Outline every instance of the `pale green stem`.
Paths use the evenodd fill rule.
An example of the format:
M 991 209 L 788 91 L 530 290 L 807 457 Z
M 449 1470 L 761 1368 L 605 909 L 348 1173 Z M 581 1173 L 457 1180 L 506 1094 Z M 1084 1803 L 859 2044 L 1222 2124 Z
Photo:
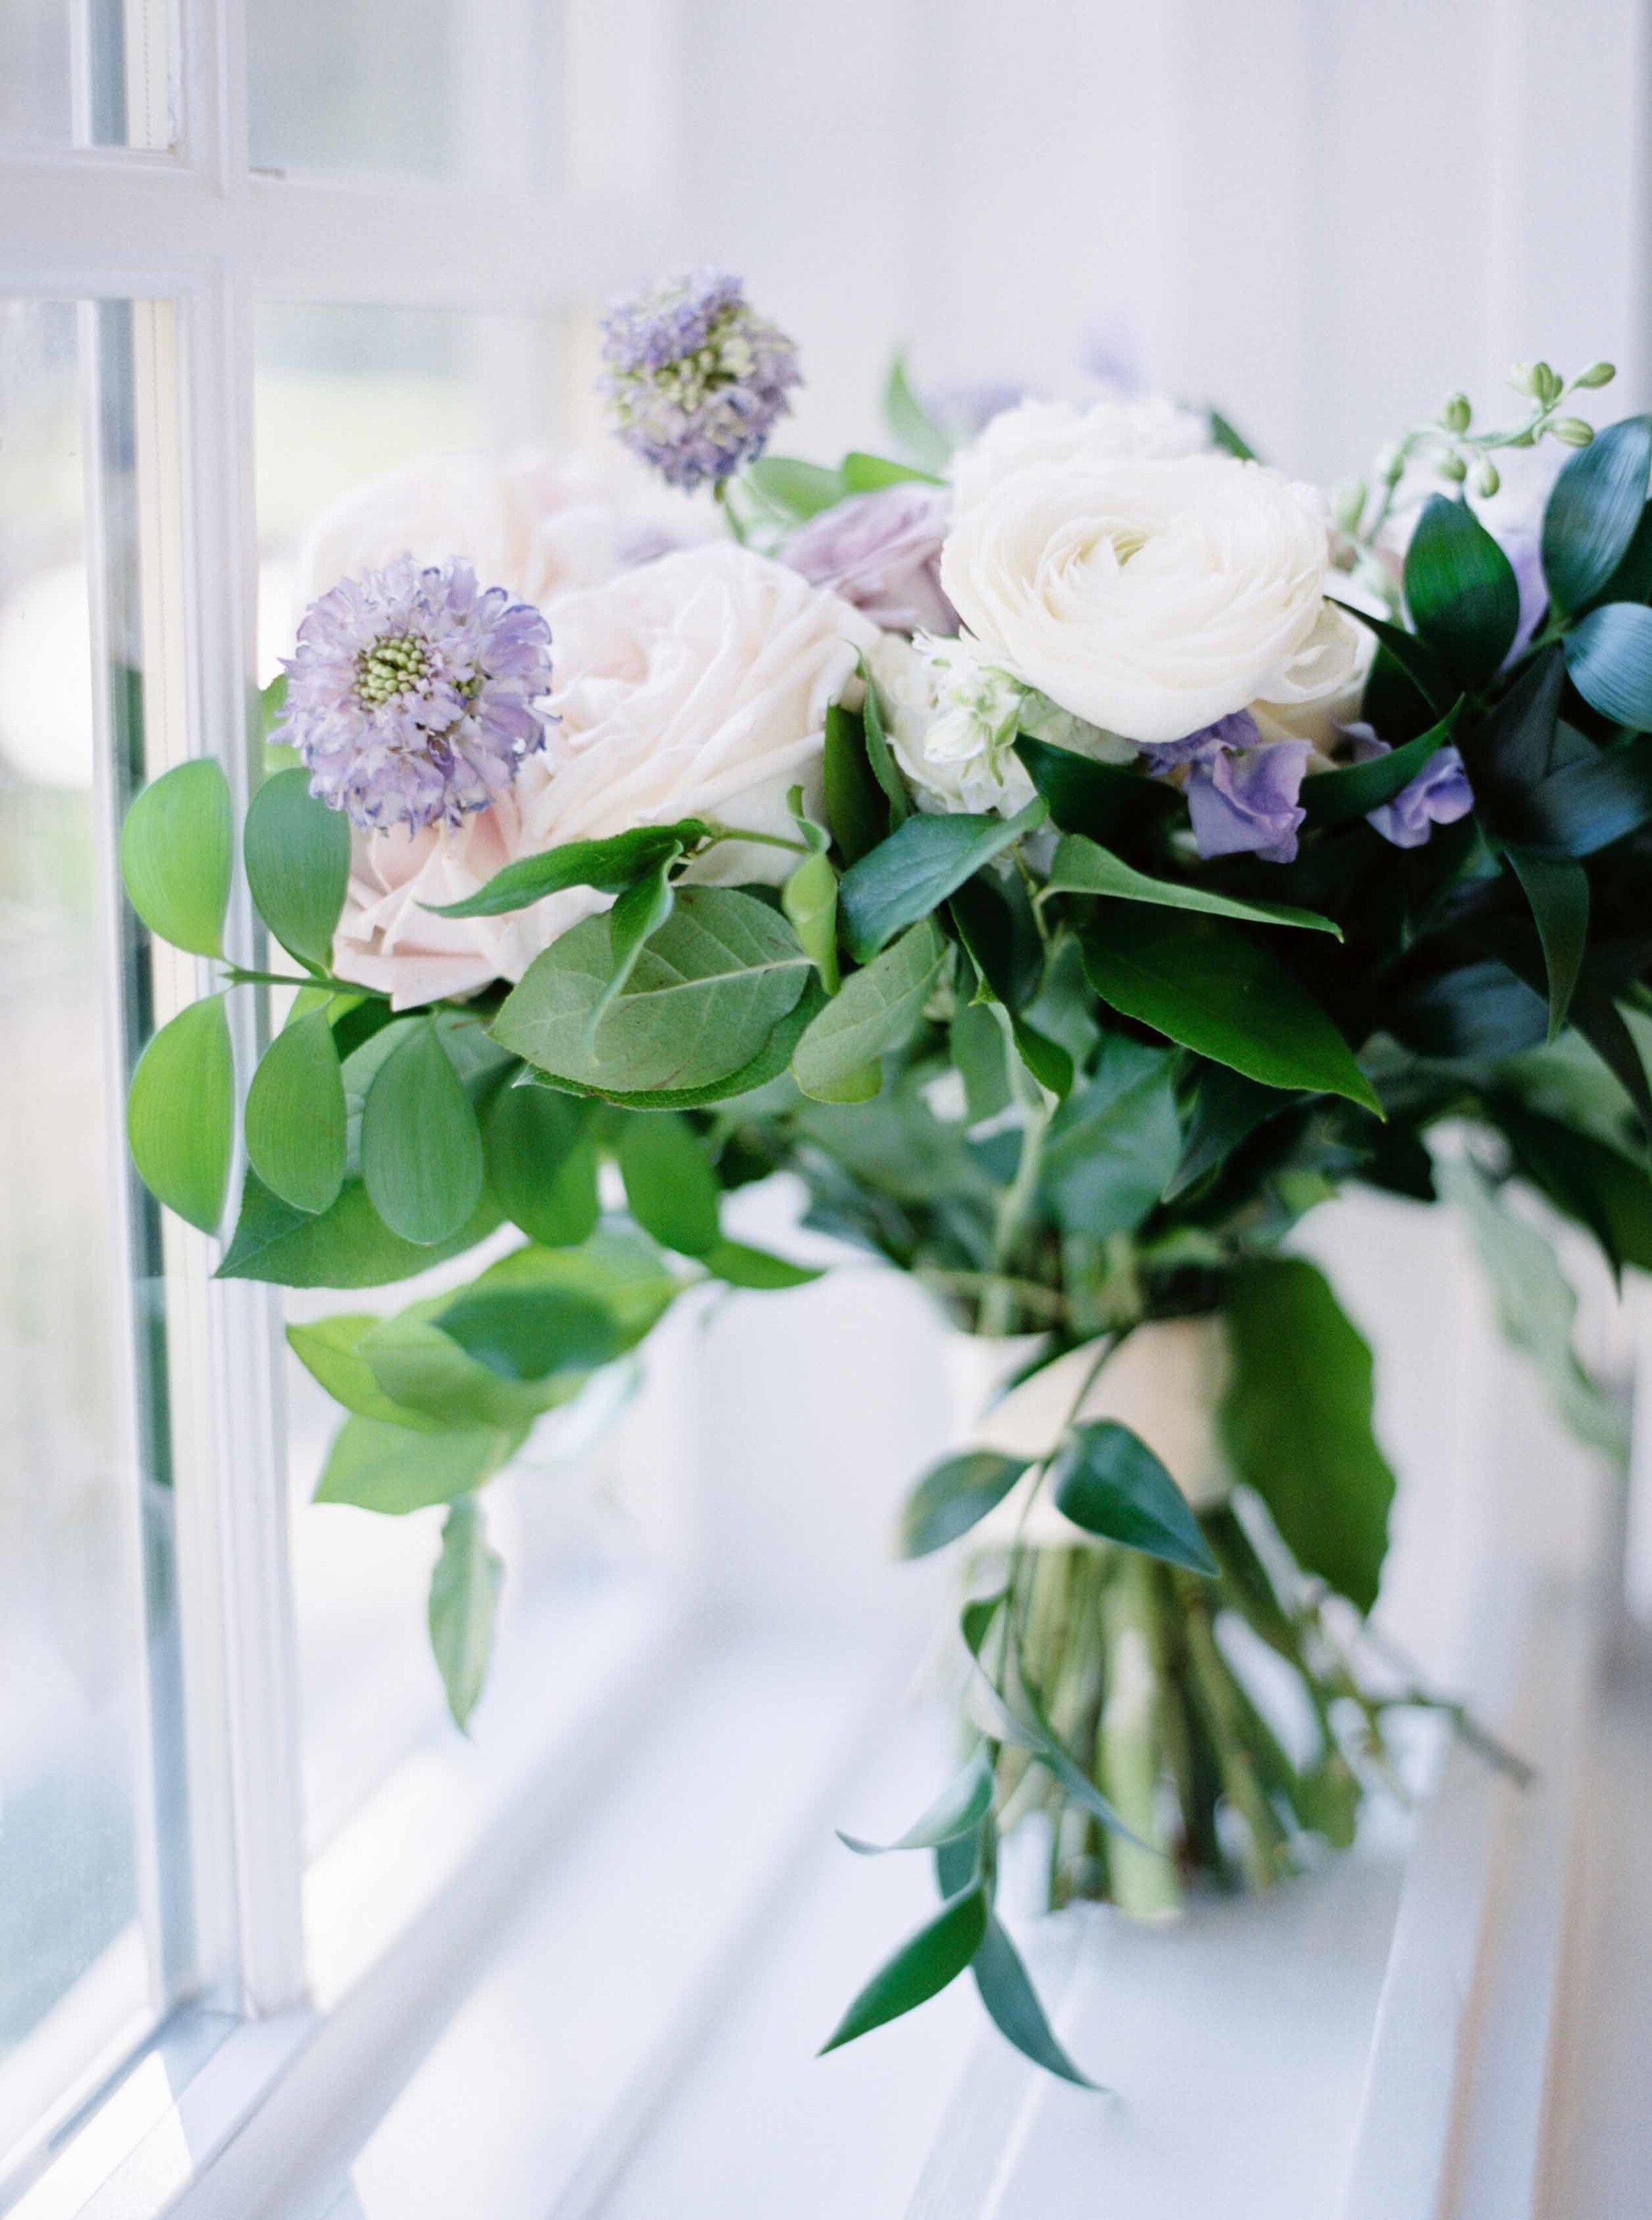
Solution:
M 1163 1919 L 1179 1911 L 1182 1896 L 1175 1868 L 1163 1838 L 1158 1789 L 1164 1756 L 1160 1714 L 1163 1699 L 1156 1578 L 1153 1565 L 1137 1551 L 1121 1551 L 1100 1600 L 1107 1648 L 1107 1693 L 1097 1739 L 1098 1784 L 1146 1849 L 1119 1836 L 1109 1838 L 1107 1851 L 1113 1899 L 1135 1918 Z

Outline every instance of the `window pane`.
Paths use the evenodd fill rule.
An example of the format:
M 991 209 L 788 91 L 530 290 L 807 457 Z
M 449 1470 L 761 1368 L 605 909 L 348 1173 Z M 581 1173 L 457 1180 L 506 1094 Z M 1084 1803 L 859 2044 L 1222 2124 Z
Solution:
M 454 0 L 248 0 L 247 24 L 252 159 L 256 165 L 271 168 L 365 169 L 440 176 L 453 170 L 458 119 L 455 95 L 460 16 Z
M 0 8 L 0 139 L 57 146 L 82 144 L 165 148 L 174 138 L 171 107 L 171 10 L 168 0 L 4 0 Z
M 483 552 L 465 544 L 478 508 L 462 466 L 453 475 L 452 535 L 429 522 L 429 502 L 404 493 L 374 500 L 365 520 L 346 528 L 335 505 L 404 465 L 457 452 L 522 453 L 545 442 L 558 411 L 554 333 L 533 320 L 365 309 L 267 307 L 257 322 L 256 465 L 260 543 L 260 675 L 268 678 L 291 648 L 300 593 L 335 583 L 340 564 L 384 561 L 410 542 L 421 558 Z M 319 1846 L 423 1735 L 451 1735 L 425 1632 L 426 1593 L 443 1516 L 439 1509 L 396 1518 L 310 1500 L 341 1412 L 293 1359 L 287 1382 L 294 1566 L 304 1707 L 306 1812 L 311 1846 Z M 633 1454 L 638 1412 L 603 1426 L 602 1401 L 545 1422 L 514 1471 L 489 1487 L 484 1500 L 491 1537 L 508 1566 L 498 1648 L 502 1671 L 540 1602 L 555 1613 L 569 1602 L 648 1557 L 658 1517 L 646 1490 L 660 1461 Z M 364 1293 L 289 1292 L 286 1315 L 294 1321 L 364 1310 L 391 1311 L 472 1275 L 488 1257 L 479 1253 L 410 1283 Z M 313 560 L 304 542 L 328 519 Z M 602 1396 L 615 1401 L 620 1381 L 602 1383 Z M 521 1237 L 497 1236 L 501 1250 Z
M 80 396 L 82 313 L 71 304 L 0 301 L 0 988 L 6 1057 L 0 1084 L 0 2157 L 146 2001 L 146 1973 L 139 1916 L 138 1779 L 145 1729 L 137 1556 L 138 1496 L 122 1406 L 124 1307 L 119 1298 L 118 1097 L 99 867 Z
M 9 0 L 0 14 L 0 136 L 67 145 L 73 137 L 70 39 L 70 0 Z

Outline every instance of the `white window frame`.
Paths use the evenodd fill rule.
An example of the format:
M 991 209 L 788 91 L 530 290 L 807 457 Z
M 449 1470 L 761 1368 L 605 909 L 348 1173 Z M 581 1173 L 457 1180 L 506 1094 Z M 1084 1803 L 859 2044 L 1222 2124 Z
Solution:
M 542 0 L 488 0 L 484 38 L 461 7 L 469 77 L 458 91 L 467 170 L 445 180 L 255 171 L 249 158 L 246 0 L 111 0 L 123 14 L 128 146 L 0 147 L 0 294 L 83 302 L 83 378 L 97 344 L 97 302 L 128 302 L 143 604 L 146 775 L 190 757 L 216 757 L 242 814 L 254 740 L 257 539 L 252 488 L 253 314 L 264 300 L 570 316 L 669 257 L 669 88 L 675 0 L 563 0 L 557 13 L 564 146 L 558 190 L 534 190 L 531 34 Z M 190 1834 L 161 1854 L 190 1864 L 193 1936 L 187 1967 L 153 1967 L 156 1994 L 182 1996 L 139 2048 L 102 2061 L 43 2135 L 34 2163 L 0 2187 L 18 2215 L 155 2214 L 212 2194 L 213 2161 L 300 2057 L 321 2054 L 332 2108 L 384 2079 L 388 2035 L 412 2058 L 451 2010 L 457 1973 L 508 1896 L 598 1712 L 621 1711 L 683 1636 L 679 1601 L 623 1606 L 593 1633 L 589 1668 L 548 1704 L 524 1705 L 485 1754 L 425 1755 L 307 1870 L 301 1808 L 298 1687 L 290 1568 L 279 1290 L 212 1277 L 221 1245 L 167 1216 L 163 1228 Z M 88 525 L 93 592 L 104 908 L 118 913 L 101 579 L 104 569 L 96 411 L 88 408 Z M 215 983 L 207 963 L 158 946 L 150 957 L 156 1024 Z M 91 139 L 89 11 L 103 0 L 74 0 L 77 137 Z M 242 1082 L 256 1058 L 264 1016 L 246 995 L 231 1001 Z M 259 926 L 238 882 L 226 945 L 254 963 Z M 153 1958 L 159 1950 L 153 1851 L 142 1888 Z M 386 1893 L 372 1830 L 396 1852 L 398 1888 Z

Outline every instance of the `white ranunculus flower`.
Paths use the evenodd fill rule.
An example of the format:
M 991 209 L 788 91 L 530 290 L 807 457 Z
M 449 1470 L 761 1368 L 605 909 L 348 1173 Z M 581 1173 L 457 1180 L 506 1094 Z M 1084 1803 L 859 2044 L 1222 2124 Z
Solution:
M 1119 459 L 1172 459 L 1201 452 L 1211 446 L 1206 420 L 1158 395 L 1137 397 L 1109 396 L 1082 407 L 1066 400 L 1031 400 L 995 416 L 978 438 L 954 457 L 950 469 L 958 509 L 983 498 L 1006 478 L 1028 468 L 1048 465 L 1078 470 Z
M 1300 739 L 1308 740 L 1320 755 L 1330 755 L 1343 729 L 1357 718 L 1376 642 L 1369 629 L 1326 600 L 1306 642 L 1274 683 L 1273 698 L 1256 700 L 1249 705 L 1262 739 Z
M 801 783 L 818 815 L 825 717 L 880 635 L 866 617 L 786 567 L 724 541 L 663 558 L 558 602 L 554 614 L 552 726 L 545 751 L 527 759 L 509 795 L 457 827 L 358 834 L 349 897 L 334 946 L 337 973 L 390 993 L 399 1006 L 519 976 L 535 954 L 609 898 L 577 888 L 506 918 L 456 922 L 430 917 L 421 904 L 462 900 L 509 861 L 568 843 L 692 815 L 795 840 L 787 793 Z M 689 874 L 701 882 L 781 882 L 798 860 L 792 849 L 730 841 L 712 848 Z
M 665 510 L 660 496 L 582 457 L 527 452 L 507 458 L 456 452 L 426 455 L 350 493 L 322 514 L 312 527 L 297 559 L 294 596 L 300 609 L 344 578 L 382 568 L 404 552 L 425 564 L 463 555 L 484 585 L 498 585 L 545 609 L 564 593 L 601 584 L 628 564 L 704 535 L 704 527 Z
M 868 662 L 886 710 L 892 746 L 901 768 L 918 790 L 920 807 L 935 812 L 992 812 L 1011 816 L 1033 799 L 1033 783 L 1013 749 L 1018 733 L 1025 733 L 1097 758 L 1131 760 L 1134 749 L 1099 733 L 1024 684 L 968 636 L 919 635 L 910 641 L 890 633 L 881 639 Z
M 1177 740 L 1257 700 L 1271 700 L 1318 621 L 1329 557 L 1329 531 L 1318 498 L 1270 468 L 1218 454 L 1163 461 L 1125 460 L 1075 470 L 1044 465 L 1013 474 L 960 514 L 942 550 L 942 585 L 970 632 L 1025 681 L 1088 723 L 1142 743 Z

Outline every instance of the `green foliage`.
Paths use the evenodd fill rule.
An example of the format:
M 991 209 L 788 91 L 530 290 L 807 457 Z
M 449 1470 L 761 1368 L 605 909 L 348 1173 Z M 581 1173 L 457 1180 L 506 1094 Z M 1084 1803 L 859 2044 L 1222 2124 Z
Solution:
M 884 415 L 896 443 L 926 471 L 944 472 L 951 458 L 952 442 L 918 398 L 908 379 L 904 353 L 898 353 L 891 365 L 884 389 Z
M 608 838 L 567 843 L 508 864 L 476 894 L 453 904 L 432 907 L 434 914 L 458 919 L 496 916 L 523 909 L 554 893 L 581 885 L 617 895 L 654 874 L 676 854 L 689 851 L 710 837 L 713 827 L 692 817 L 662 826 L 647 826 Z
M 1155 878 L 1141 873 L 1100 845 L 1080 835 L 1069 834 L 1058 843 L 1046 882 L 1050 890 L 1114 898 L 1256 923 L 1301 927 L 1329 933 L 1340 939 L 1342 931 L 1332 920 L 1314 912 L 1281 904 L 1243 901 L 1197 885 Z
M 1156 831 L 1181 814 L 1184 805 L 1175 788 L 1139 770 L 1102 764 L 1024 734 L 1015 742 L 1016 751 L 1049 808 L 1053 822 L 1063 832 L 1084 836 L 1103 846 L 1114 847 Z
M 897 829 L 912 813 L 912 803 L 888 741 L 877 685 L 863 659 L 860 668 L 863 686 L 862 716 L 866 756 L 873 776 L 888 802 L 891 826 Z
M 1462 707 L 1459 702 L 1442 719 L 1412 739 L 1367 763 L 1338 767 L 1304 780 L 1300 800 L 1310 824 L 1325 827 L 1350 822 L 1389 802 L 1423 770 L 1441 745 L 1452 738 Z
M 1592 610 L 1564 639 L 1567 672 L 1579 692 L 1605 719 L 1638 732 L 1652 731 L 1652 609 L 1637 604 L 1612 603 Z
M 398 1037 L 369 1086 L 360 1127 L 363 1180 L 374 1207 L 390 1230 L 417 1245 L 434 1245 L 448 1239 L 470 1219 L 480 1200 L 484 1182 L 484 1155 L 477 1116 L 432 1020 L 415 1018 L 392 1029 Z
M 1044 1146 L 1042 1180 L 1053 1213 L 1066 1230 L 1099 1242 L 1113 1234 L 1133 1232 L 1157 1204 L 1180 1160 L 1183 1141 L 1175 1107 L 1172 1056 L 1116 1032 L 1105 1035 L 1094 1069 L 1083 1088 L 1072 1095 L 1052 1119 Z
M 1068 2082 L 1092 2091 L 1099 2086 L 1080 2070 L 1056 2037 L 1018 1953 L 996 1916 L 989 1911 L 984 1936 L 971 1962 L 971 1972 L 982 2002 L 1000 2032 L 1032 2062 Z
M 839 502 L 848 490 L 842 472 L 791 457 L 764 455 L 747 466 L 745 476 L 767 503 L 800 523 Z
M 1229 926 L 1122 902 L 1107 906 L 1082 938 L 1085 966 L 1091 982 L 1104 1002 L 1175 1041 L 1270 1086 L 1335 1094 L 1381 1111 L 1377 1097 L 1344 1038 L 1325 1011 L 1267 949 Z
M 505 1215 L 533 1240 L 548 1247 L 577 1246 L 595 1231 L 599 1218 L 598 1152 L 590 1132 L 591 1113 L 579 1101 L 538 1086 L 507 1085 L 497 1091 L 483 1120 L 486 1180 Z
M 826 711 L 823 760 L 823 782 L 827 822 L 837 846 L 847 863 L 852 865 L 885 838 L 889 826 L 889 805 L 871 770 L 862 717 L 834 703 Z
M 1055 1503 L 1063 1515 L 1089 1533 L 1210 1577 L 1219 1569 L 1183 1494 L 1159 1457 L 1137 1433 L 1119 1421 L 1103 1419 L 1081 1423 L 1069 1427 L 1050 1469 Z
M 599 1299 L 575 1288 L 548 1284 L 511 1287 L 477 1285 L 464 1290 L 437 1313 L 433 1322 L 471 1358 L 505 1381 L 538 1383 L 571 1373 L 588 1374 L 618 1356 L 625 1343 L 620 1321 Z
M 1341 1308 L 1323 1273 L 1302 1257 L 1264 1257 L 1245 1263 L 1232 1281 L 1226 1313 L 1234 1367 L 1221 1413 L 1225 1442 L 1237 1475 L 1262 1499 L 1284 1542 L 1300 1565 L 1368 1613 L 1377 1597 L 1395 1481 L 1373 1434 L 1372 1360 L 1368 1347 Z
M 674 845 L 649 870 L 618 895 L 608 916 L 612 965 L 587 1017 L 584 1038 L 588 1049 L 594 1045 L 603 1017 L 627 986 L 645 945 L 669 920 L 676 901 L 671 871 L 681 852 Z
M 1327 599 L 1371 632 L 1437 719 L 1445 716 L 1450 710 L 1456 691 L 1443 663 L 1426 641 L 1402 627 L 1331 596 Z
M 813 966 L 788 924 L 763 901 L 734 889 L 700 886 L 682 890 L 670 917 L 640 952 L 625 989 L 602 1008 L 613 964 L 608 920 L 591 918 L 562 936 L 535 960 L 494 1020 L 495 1039 L 546 1073 L 618 1099 L 649 1094 L 663 1101 L 723 1083 L 757 1062 L 769 1038 L 802 996 Z M 600 1021 L 591 1035 L 591 1015 L 600 1010 Z
M 1565 1024 L 1581 971 L 1587 939 L 1590 905 L 1589 882 L 1582 866 L 1574 861 L 1546 858 L 1512 847 L 1508 857 L 1529 899 L 1543 949 L 1548 981 L 1549 1041 L 1555 1039 Z
M 461 1253 L 496 1229 L 503 1213 L 485 1186 L 471 1218 L 444 1242 L 418 1245 L 393 1232 L 377 1213 L 360 1179 L 346 1178 L 335 1203 L 317 1216 L 307 1213 L 282 1200 L 250 1172 L 243 1186 L 240 1218 L 217 1276 L 252 1280 L 289 1286 L 351 1289 L 390 1284 Z
M 1641 415 L 1610 427 L 1568 460 L 1554 483 L 1544 513 L 1542 537 L 1543 568 L 1553 602 L 1562 613 L 1578 614 L 1611 585 L 1642 523 L 1652 464 L 1652 418 Z
M 1041 800 L 1010 820 L 960 813 L 912 815 L 890 837 L 848 869 L 838 889 L 838 904 L 846 945 L 857 961 L 865 963 L 882 951 L 899 932 L 932 914 L 949 895 L 1041 822 L 1048 812 Z
M 310 795 L 309 772 L 296 769 L 278 772 L 259 787 L 249 806 L 243 832 L 243 851 L 249 888 L 259 914 L 274 938 L 308 969 L 330 970 L 333 939 L 347 891 L 351 851 L 350 826 L 344 815 Z
M 978 1449 L 946 1457 L 930 1468 L 912 1489 L 902 1509 L 898 1546 L 901 1556 L 912 1559 L 932 1553 L 966 1532 L 998 1506 L 1026 1469 L 1030 1460 Z
M 432 1574 L 427 1616 L 431 1644 L 455 1724 L 464 1730 L 483 1691 L 490 1657 L 497 1602 L 504 1571 L 503 1562 L 488 1543 L 482 1506 L 468 1495 L 454 1500 L 444 1523 L 441 1549 Z
M 975 1834 L 991 1811 L 994 1793 L 994 1768 L 985 1745 L 979 1747 L 916 1822 L 892 1843 L 875 1844 L 838 1830 L 838 1840 L 857 1855 L 870 1856 L 927 1849 Z
M 1406 601 L 1416 630 L 1459 683 L 1471 689 L 1483 684 L 1501 665 L 1512 645 L 1519 620 L 1519 591 L 1513 571 L 1499 543 L 1463 502 L 1434 494 L 1424 503 L 1407 548 L 1404 573 Z
M 314 1322 L 288 1325 L 285 1336 L 295 1354 L 326 1392 L 347 1410 L 366 1418 L 423 1432 L 438 1431 L 443 1422 L 427 1413 L 396 1402 L 379 1384 L 371 1365 L 358 1347 L 365 1338 L 384 1322 L 375 1313 L 341 1313 Z
M 859 1992 L 821 2049 L 822 2055 L 911 2011 L 944 1988 L 968 1967 L 984 1939 L 989 1912 L 984 1886 L 978 1881 L 949 1901 L 938 1913 L 901 1947 Z
M 353 1415 L 346 1419 L 335 1437 L 314 1497 L 315 1502 L 346 1504 L 389 1515 L 400 1515 L 469 1495 L 510 1462 L 526 1431 L 496 1427 L 447 1428 L 428 1434 L 416 1434 L 405 1427 Z
M 233 868 L 233 812 L 228 784 L 217 761 L 203 758 L 177 765 L 140 791 L 131 805 L 122 830 L 120 865 L 132 906 L 151 931 L 176 947 L 202 956 L 220 957 Z
M 706 1257 L 720 1242 L 719 1185 L 707 1151 L 686 1119 L 678 1113 L 629 1115 L 621 1127 L 616 1155 L 632 1215 L 662 1246 L 690 1257 Z
M 149 1041 L 134 1071 L 128 1098 L 127 1131 L 133 1159 L 145 1183 L 158 1200 L 203 1232 L 215 1232 L 223 1212 L 234 1144 L 235 1075 L 224 996 L 221 993 L 191 1002 Z
M 932 920 L 915 925 L 864 969 L 846 978 L 838 995 L 818 1013 L 796 1046 L 791 1067 L 800 1088 L 817 1099 L 833 1100 L 832 1091 L 876 1063 L 876 1058 L 904 1044 L 919 1020 L 944 959 L 947 944 Z
M 759 1291 L 782 1291 L 810 1283 L 824 1275 L 820 1268 L 806 1267 L 745 1244 L 721 1239 L 699 1259 L 712 1275 L 734 1287 Z
M 346 1150 L 346 1107 L 342 1075 L 328 1011 L 317 1007 L 287 1026 L 266 1048 L 252 1080 L 245 1110 L 245 1134 L 248 1161 L 263 1182 L 292 1207 L 315 1214 L 326 1210 L 336 1200 L 343 1182 Z

